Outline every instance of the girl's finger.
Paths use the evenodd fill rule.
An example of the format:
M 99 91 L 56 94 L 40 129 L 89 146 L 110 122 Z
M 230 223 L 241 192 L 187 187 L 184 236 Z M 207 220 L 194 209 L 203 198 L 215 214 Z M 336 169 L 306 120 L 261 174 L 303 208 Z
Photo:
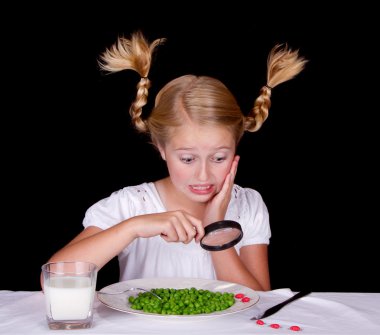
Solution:
M 235 156 L 235 157 L 232 163 L 231 167 L 231 171 L 233 174 L 233 179 L 235 178 L 237 171 L 238 164 L 240 159 L 240 156 Z
M 228 194 L 232 189 L 237 170 L 238 162 L 239 162 L 240 156 L 235 156 L 233 161 L 231 165 L 230 171 L 227 175 L 224 183 L 222 187 L 221 192 L 223 194 Z
M 204 233 L 204 228 L 201 221 L 192 217 L 190 218 L 191 228 L 192 232 L 195 232 L 195 235 L 192 237 L 195 237 L 195 241 L 198 242 L 199 242 L 202 237 L 204 236 L 205 232 Z

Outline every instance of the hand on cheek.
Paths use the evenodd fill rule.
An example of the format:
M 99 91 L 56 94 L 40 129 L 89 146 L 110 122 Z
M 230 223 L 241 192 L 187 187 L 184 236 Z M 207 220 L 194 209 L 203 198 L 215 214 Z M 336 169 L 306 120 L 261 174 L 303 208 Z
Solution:
M 205 226 L 213 222 L 223 220 L 225 216 L 231 197 L 232 188 L 234 184 L 234 180 L 236 175 L 238 164 L 240 158 L 239 156 L 235 156 L 230 168 L 229 172 L 226 176 L 222 187 L 219 193 L 214 196 L 207 205 L 203 221 L 203 225 Z

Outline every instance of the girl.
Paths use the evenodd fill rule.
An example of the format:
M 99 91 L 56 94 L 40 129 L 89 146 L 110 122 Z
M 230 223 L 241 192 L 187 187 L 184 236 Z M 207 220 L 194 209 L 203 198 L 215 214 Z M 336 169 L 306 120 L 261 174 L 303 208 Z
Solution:
M 237 283 L 258 290 L 271 290 L 267 251 L 270 236 L 269 215 L 262 198 L 257 191 L 235 185 L 234 181 L 239 161 L 235 151 L 244 131 L 254 132 L 260 128 L 268 115 L 271 91 L 275 86 L 294 77 L 303 69 L 306 60 L 298 56 L 298 52 L 279 45 L 273 48 L 268 58 L 267 84 L 262 88 L 252 110 L 245 117 L 230 90 L 219 80 L 205 76 L 184 75 L 167 83 L 156 96 L 154 108 L 147 118 L 143 117 L 142 108 L 146 105 L 150 83 L 148 77 L 153 52 L 163 39 L 149 43 L 141 32 L 134 32 L 129 39 L 121 38 L 102 54 L 100 65 L 105 71 L 114 72 L 129 69 L 136 71 L 141 78 L 137 86 L 137 95 L 129 110 L 135 128 L 140 132 L 149 134 L 151 141 L 167 165 L 169 176 L 163 179 L 139 185 L 126 187 L 97 202 L 87 210 L 83 223 L 85 229 L 69 243 L 51 257 L 49 261 L 81 260 L 95 263 L 100 269 L 118 254 L 121 281 L 147 277 L 193 277 L 215 279 Z M 204 235 L 204 227 L 211 223 L 225 219 L 234 220 L 241 224 L 244 235 L 242 240 L 234 247 L 221 251 L 206 251 L 200 247 L 199 242 Z

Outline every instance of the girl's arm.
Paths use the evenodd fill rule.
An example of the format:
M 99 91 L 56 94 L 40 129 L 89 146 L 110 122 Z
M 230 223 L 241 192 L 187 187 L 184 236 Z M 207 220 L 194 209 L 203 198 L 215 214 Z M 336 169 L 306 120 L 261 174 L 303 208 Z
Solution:
M 70 242 L 52 256 L 48 262 L 65 261 L 73 261 L 78 260 L 91 262 L 97 265 L 99 269 L 101 268 L 133 241 L 135 237 L 129 220 L 126 220 L 108 229 L 104 230 L 94 226 L 90 226 L 85 229 Z
M 70 242 L 51 257 L 48 262 L 63 261 L 73 261 L 78 260 L 91 262 L 97 265 L 100 269 L 108 262 L 130 244 L 135 238 L 142 237 L 151 237 L 159 235 L 168 242 L 176 242 L 189 243 L 194 238 L 198 243 L 204 234 L 204 228 L 200 220 L 185 212 L 180 210 L 167 212 L 135 216 L 105 230 L 99 228 L 94 226 L 90 226 L 85 229 Z
M 217 277 L 220 280 L 237 283 L 259 291 L 266 291 L 271 289 L 270 284 L 269 268 L 268 263 L 267 248 L 267 244 L 259 244 L 255 245 L 245 246 L 240 249 L 240 257 L 235 249 L 233 247 L 223 251 L 217 251 L 211 252 L 213 263 Z
M 223 251 L 217 251 L 211 252 L 212 259 L 217 278 L 221 280 L 238 283 L 256 290 L 270 290 L 269 268 L 268 264 L 267 245 L 263 244 L 245 246 L 240 249 L 240 256 L 234 247 Z M 224 219 L 230 199 L 239 160 L 239 156 L 236 156 L 231 165 L 230 171 L 227 175 L 221 191 L 211 200 L 207 207 L 204 218 L 204 224 L 206 225 L 216 221 L 219 221 Z

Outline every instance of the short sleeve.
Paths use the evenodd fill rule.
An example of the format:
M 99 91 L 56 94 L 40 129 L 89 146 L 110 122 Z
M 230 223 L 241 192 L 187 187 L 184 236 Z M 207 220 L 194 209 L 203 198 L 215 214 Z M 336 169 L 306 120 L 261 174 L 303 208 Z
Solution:
M 104 230 L 130 217 L 131 217 L 129 202 L 124 189 L 117 191 L 113 192 L 110 196 L 99 201 L 94 204 L 86 210 L 85 216 L 83 221 L 83 225 L 85 228 L 89 226 L 95 226 L 100 228 Z
M 142 183 L 141 185 L 129 186 L 114 192 L 108 197 L 101 200 L 89 207 L 85 214 L 83 225 L 85 228 L 89 226 L 95 226 L 104 230 L 113 226 L 125 220 L 138 215 L 161 212 L 164 210 L 158 196 L 153 183 Z
M 269 244 L 271 234 L 268 209 L 267 208 L 260 193 L 253 189 L 249 188 L 242 188 L 238 187 L 236 194 L 237 196 L 235 200 L 238 202 L 239 213 L 241 213 L 239 222 L 242 226 L 243 232 L 243 239 L 239 242 L 238 247 L 239 248 L 243 246 L 255 244 Z

